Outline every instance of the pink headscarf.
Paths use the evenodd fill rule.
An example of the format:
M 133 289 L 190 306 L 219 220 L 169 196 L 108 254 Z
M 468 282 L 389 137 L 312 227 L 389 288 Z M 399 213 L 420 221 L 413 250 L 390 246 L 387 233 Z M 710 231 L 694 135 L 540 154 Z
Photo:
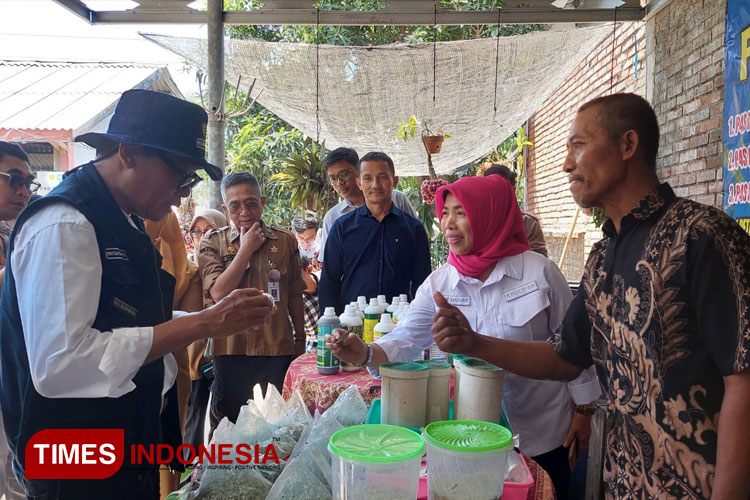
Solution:
M 444 193 L 448 192 L 456 197 L 462 206 L 468 218 L 472 234 L 472 245 L 470 253 L 463 255 L 456 255 L 449 250 L 448 262 L 464 275 L 478 277 L 490 266 L 505 257 L 513 256 L 529 250 L 525 227 L 516 199 L 514 189 L 508 181 L 496 174 L 486 177 L 464 177 L 451 184 L 440 187 L 436 193 L 436 205 L 438 217 L 442 220 L 442 209 L 444 205 Z

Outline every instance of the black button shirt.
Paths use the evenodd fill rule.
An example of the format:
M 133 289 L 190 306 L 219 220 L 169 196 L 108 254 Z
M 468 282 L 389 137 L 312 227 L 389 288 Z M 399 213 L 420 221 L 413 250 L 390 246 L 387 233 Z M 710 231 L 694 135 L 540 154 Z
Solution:
M 592 247 L 577 296 L 568 311 L 558 334 L 551 340 L 560 356 L 583 369 L 595 362 L 608 404 L 604 475 L 605 489 L 609 498 L 710 498 L 716 460 L 718 417 L 724 393 L 723 377 L 738 373 L 750 364 L 750 238 L 732 219 L 718 209 L 676 197 L 667 183 L 658 187 L 622 220 L 619 234 L 609 220 L 603 228 L 606 237 Z

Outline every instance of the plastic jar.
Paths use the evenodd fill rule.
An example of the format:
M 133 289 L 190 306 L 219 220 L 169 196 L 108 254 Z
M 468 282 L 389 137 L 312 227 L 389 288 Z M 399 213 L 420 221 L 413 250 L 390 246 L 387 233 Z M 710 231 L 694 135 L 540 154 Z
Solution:
M 379 365 L 379 369 L 382 379 L 381 402 L 381 423 L 408 427 L 419 428 L 424 426 L 427 401 L 427 391 L 429 379 L 429 368 L 425 365 L 409 362 L 393 362 Z
M 417 496 L 422 456 L 425 448 L 424 442 L 420 435 L 408 429 L 389 425 L 376 424 L 347 427 L 336 432 L 331 436 L 328 447 L 332 457 L 332 491 L 334 500 L 414 500 Z
M 450 389 L 450 385 L 451 365 L 445 361 L 427 360 L 417 362 L 429 367 L 429 375 L 426 402 L 426 424 L 449 419 Z
M 427 453 L 428 500 L 499 500 L 503 493 L 503 476 L 506 469 L 508 454 L 513 448 L 512 436 L 509 430 L 497 424 L 476 421 L 459 420 L 435 422 L 426 426 L 423 432 Z
M 499 423 L 502 409 L 503 386 L 505 372 L 500 368 L 486 361 L 477 358 L 465 357 L 459 361 L 456 367 L 457 377 L 456 382 L 460 399 L 454 402 L 454 413 L 456 420 L 472 420 Z

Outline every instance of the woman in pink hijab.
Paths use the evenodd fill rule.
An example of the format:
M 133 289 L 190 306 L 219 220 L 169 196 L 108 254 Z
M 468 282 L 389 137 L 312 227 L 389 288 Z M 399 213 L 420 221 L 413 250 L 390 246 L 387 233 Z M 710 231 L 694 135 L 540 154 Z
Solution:
M 335 355 L 345 361 L 373 366 L 390 361 L 412 361 L 433 344 L 432 334 L 433 318 L 438 308 L 451 304 L 457 308 L 475 332 L 490 337 L 527 341 L 548 339 L 557 329 L 572 298 L 568 283 L 553 262 L 529 249 L 522 217 L 510 182 L 498 176 L 466 177 L 437 190 L 436 206 L 442 232 L 449 246 L 448 262 L 432 272 L 419 289 L 406 317 L 400 318 L 396 330 L 369 346 L 351 335 L 339 343 L 328 344 Z M 570 479 L 569 451 L 574 458 L 585 450 L 590 434 L 590 417 L 576 411 L 577 405 L 591 404 L 600 394 L 599 382 L 592 367 L 570 383 L 531 380 L 506 372 L 503 392 L 503 410 L 514 433 L 519 435 L 520 450 L 533 458 L 550 474 L 559 499 L 567 499 Z M 339 339 L 337 331 L 331 337 L 334 342 Z

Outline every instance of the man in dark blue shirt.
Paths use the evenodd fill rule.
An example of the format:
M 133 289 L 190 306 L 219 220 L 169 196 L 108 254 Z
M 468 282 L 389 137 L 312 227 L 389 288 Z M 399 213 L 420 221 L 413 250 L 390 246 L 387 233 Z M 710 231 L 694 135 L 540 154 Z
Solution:
M 332 227 L 325 246 L 325 258 L 319 288 L 320 308 L 335 307 L 338 314 L 343 312 L 344 305 L 356 300 L 358 296 L 363 295 L 369 298 L 382 294 L 389 298 L 405 293 L 412 299 L 418 287 L 431 272 L 429 244 L 425 229 L 419 220 L 403 212 L 392 204 L 392 192 L 398 181 L 393 162 L 389 156 L 380 152 L 371 152 L 361 158 L 357 166 L 359 173 L 357 183 L 366 198 L 364 205 L 336 220 Z

